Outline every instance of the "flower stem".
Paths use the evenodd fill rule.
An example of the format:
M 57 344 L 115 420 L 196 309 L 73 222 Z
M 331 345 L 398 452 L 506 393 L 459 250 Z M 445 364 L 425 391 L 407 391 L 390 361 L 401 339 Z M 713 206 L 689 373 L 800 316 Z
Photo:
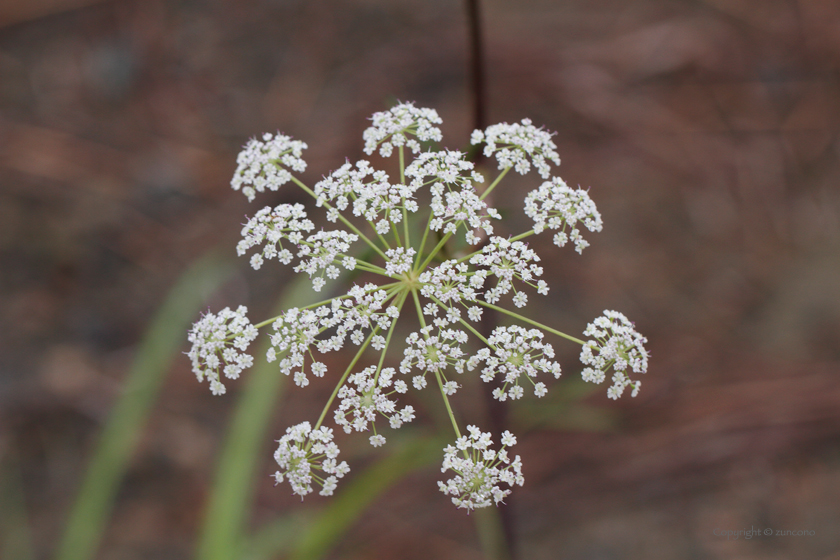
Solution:
M 356 267 L 357 269 L 378 274 L 385 276 L 389 278 L 394 278 L 393 276 L 389 275 L 385 269 L 376 265 L 363 261 L 356 259 Z M 332 260 L 336 264 L 344 266 L 342 262 L 336 259 Z M 338 255 L 342 257 L 347 255 L 340 254 Z
M 429 254 L 422 264 L 417 270 L 423 270 L 441 249 L 452 235 L 452 233 L 447 233 Z
M 459 429 L 446 393 L 444 392 L 443 383 L 440 372 L 436 370 L 434 373 L 448 414 L 457 438 L 462 437 Z M 421 305 L 419 299 L 416 288 L 412 288 L 411 291 L 415 304 L 419 320 L 424 330 L 426 327 Z M 426 338 L 428 339 L 428 335 L 426 334 Z
M 391 230 L 396 241 L 397 246 L 399 247 L 403 247 L 403 244 L 400 238 L 398 230 L 396 224 L 395 225 L 392 221 L 391 224 Z
M 372 339 L 378 332 L 378 327 L 374 327 L 371 332 L 363 343 L 350 363 L 334 389 L 317 421 L 313 431 L 318 429 L 321 425 L 325 418 L 327 413 L 331 406 L 340 389 L 362 355 L 370 343 Z
M 430 229 L 430 225 L 432 220 L 432 212 L 430 211 L 426 227 L 424 230 L 423 236 L 419 247 L 417 250 L 417 254 L 414 265 L 413 270 L 416 272 L 420 270 L 419 265 L 423 252 Z
M 528 231 L 509 239 L 508 241 L 513 242 L 518 241 L 525 238 L 535 234 L 535 231 L 532 229 Z
M 387 335 L 384 348 L 382 350 L 374 379 L 374 387 L 378 381 L 378 380 L 387 351 L 389 347 L 392 336 L 399 318 L 399 315 L 393 319 Z M 406 298 L 408 294 L 407 291 L 402 291 L 400 294 L 398 303 L 396 304 L 398 309 L 401 310 Z
M 447 411 L 457 438 L 461 438 L 461 434 L 456 420 L 448 398 L 444 390 L 443 383 L 440 372 L 436 370 L 434 373 Z
M 480 300 L 475 300 L 481 305 L 490 309 L 492 309 L 542 329 L 553 334 L 582 345 L 586 345 L 586 342 L 577 338 L 571 336 L 523 316 L 516 313 L 497 306 Z
M 501 180 L 509 171 L 512 167 L 507 167 L 500 173 L 489 187 L 480 195 L 479 199 L 484 200 L 493 190 L 498 184 Z

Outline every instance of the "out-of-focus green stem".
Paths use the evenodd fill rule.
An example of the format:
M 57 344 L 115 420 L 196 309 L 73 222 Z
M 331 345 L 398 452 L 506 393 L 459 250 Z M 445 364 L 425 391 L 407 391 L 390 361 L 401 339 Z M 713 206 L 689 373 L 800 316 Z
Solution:
M 154 318 L 139 347 L 125 383 L 125 388 L 111 412 L 90 462 L 56 554 L 56 560 L 89 560 L 95 556 L 120 483 L 124 475 L 135 444 L 164 378 L 184 341 L 190 323 L 205 300 L 231 273 L 231 267 L 213 252 L 193 264 L 181 277 Z
M 586 342 L 582 340 L 547 326 L 538 322 L 516 313 L 478 299 L 476 299 L 476 302 L 483 306 L 505 314 L 521 321 L 545 330 L 553 334 L 582 345 L 586 345 Z

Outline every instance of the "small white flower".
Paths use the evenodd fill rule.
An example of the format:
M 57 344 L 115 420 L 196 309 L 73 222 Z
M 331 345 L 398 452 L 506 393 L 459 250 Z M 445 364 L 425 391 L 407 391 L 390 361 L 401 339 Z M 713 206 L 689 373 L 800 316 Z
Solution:
M 622 313 L 606 310 L 603 316 L 597 318 L 587 326 L 584 335 L 597 339 L 588 341 L 583 347 L 580 356 L 581 362 L 587 366 L 582 373 L 583 380 L 599 384 L 605 380 L 607 370 L 612 368 L 614 372 L 612 379 L 613 384 L 608 390 L 608 396 L 612 399 L 618 399 L 629 385 L 633 387 L 631 396 L 636 397 L 642 382 L 631 380 L 627 375 L 628 368 L 635 373 L 647 373 L 649 352 L 643 346 L 648 340 L 635 330 L 634 326 Z
M 449 444 L 444 450 L 444 457 L 441 472 L 453 471 L 454 476 L 445 482 L 438 482 L 439 489 L 446 495 L 452 496 L 452 501 L 457 507 L 472 510 L 502 503 L 505 497 L 511 493 L 510 487 L 516 484 L 521 486 L 525 483 L 521 470 L 521 461 L 518 454 L 511 463 L 506 447 L 514 445 L 517 439 L 507 430 L 502 437 L 503 446 L 497 453 L 491 449 L 492 441 L 490 433 L 482 433 L 476 426 L 468 426 L 469 435 L 458 438 L 454 446 Z M 505 484 L 508 488 L 502 489 L 500 483 Z
M 519 383 L 524 380 L 534 385 L 534 392 L 539 398 L 547 394 L 544 383 L 534 381 L 539 372 L 552 374 L 557 379 L 561 374 L 561 366 L 552 360 L 555 354 L 552 345 L 542 342 L 544 334 L 536 329 L 526 329 L 515 325 L 496 327 L 488 340 L 494 354 L 492 356 L 487 348 L 468 359 L 467 366 L 469 370 L 475 369 L 481 362 L 485 363 L 481 377 L 484 382 L 492 382 L 497 376 L 501 378 L 502 386 L 493 391 L 494 398 L 503 401 L 509 398 L 516 400 L 523 396 L 523 390 Z
M 560 166 L 560 160 L 556 150 L 556 146 L 551 139 L 552 134 L 542 129 L 536 128 L 529 119 L 522 119 L 521 124 L 517 123 L 511 124 L 503 123 L 490 126 L 483 132 L 478 130 L 474 131 L 470 141 L 473 145 L 485 142 L 484 155 L 490 157 L 495 154 L 500 169 L 514 167 L 517 172 L 524 175 L 529 171 L 532 161 L 542 178 L 546 179 L 551 175 L 548 161 Z
M 328 306 L 323 306 L 312 310 L 302 310 L 294 308 L 288 310 L 275 320 L 272 326 L 274 332 L 270 338 L 272 346 L 269 350 L 268 361 L 274 361 L 278 354 L 284 355 L 279 364 L 281 372 L 288 376 L 292 375 L 297 385 L 306 386 L 309 382 L 303 369 L 307 356 L 312 357 L 311 347 L 315 344 L 317 335 L 323 330 L 336 324 L 342 317 L 340 308 L 336 310 Z M 312 360 L 312 370 L 314 375 L 321 378 L 326 372 L 326 365 Z M 323 352 L 338 348 L 326 345 L 318 348 Z
M 544 182 L 539 188 L 529 193 L 525 200 L 525 212 L 534 222 L 534 233 L 541 233 L 546 227 L 560 231 L 554 235 L 554 243 L 562 248 L 570 239 L 574 242 L 579 255 L 588 244 L 581 236 L 578 224 L 583 224 L 590 232 L 600 232 L 603 228 L 601 216 L 587 192 L 581 189 L 571 190 L 562 179 L 555 177 L 548 181 Z
M 188 340 L 192 345 L 188 355 L 192 363 L 192 369 L 200 383 L 206 377 L 210 385 L 211 392 L 215 395 L 224 394 L 226 390 L 220 379 L 220 370 L 228 379 L 237 379 L 242 371 L 253 365 L 253 357 L 245 352 L 250 344 L 257 336 L 257 330 L 246 316 L 247 308 L 240 305 L 235 312 L 226 307 L 217 314 L 208 313 L 195 323 L 188 334 Z
M 373 427 L 375 435 L 370 438 L 370 444 L 376 447 L 385 443 L 385 437 L 376 435 L 374 422 L 379 415 L 388 419 L 392 428 L 397 428 L 414 417 L 413 408 L 409 406 L 401 411 L 397 410 L 396 401 L 388 398 L 397 392 L 396 388 L 386 391 L 391 385 L 395 372 L 393 368 L 384 368 L 377 374 L 377 366 L 370 366 L 362 371 L 351 375 L 338 392 L 340 403 L 334 413 L 335 421 L 346 433 L 366 431 Z
M 238 256 L 244 255 L 249 249 L 264 244 L 262 251 L 253 255 L 251 261 L 252 267 L 258 270 L 263 263 L 263 259 L 277 259 L 285 265 L 292 261 L 292 254 L 283 244 L 284 239 L 293 246 L 299 245 L 303 238 L 303 232 L 311 231 L 315 226 L 307 217 L 304 207 L 300 204 L 281 204 L 273 209 L 267 206 L 261 210 L 244 225 L 241 233 L 242 237 L 236 248 Z
M 421 329 L 421 333 L 412 332 L 406 340 L 407 345 L 404 352 L 404 357 L 399 368 L 402 373 L 408 373 L 414 368 L 422 371 L 424 376 L 427 372 L 437 372 L 442 373 L 447 367 L 452 366 L 458 374 L 463 372 L 465 363 L 464 354 L 460 346 L 469 340 L 465 332 L 455 329 L 443 329 L 432 335 L 431 327 Z
M 305 272 L 312 278 L 319 270 L 323 271 L 320 277 L 313 278 L 313 289 L 318 292 L 324 284 L 323 275 L 328 274 L 332 277 L 338 276 L 338 269 L 332 264 L 340 257 L 349 250 L 351 244 L 358 240 L 358 236 L 341 230 L 332 231 L 318 231 L 300 242 L 298 252 L 301 262 L 294 268 L 294 272 Z
M 455 306 L 466 306 L 466 303 L 475 302 L 478 295 L 477 289 L 483 285 L 484 275 L 471 272 L 467 263 L 458 263 L 455 259 L 446 261 L 431 269 L 423 272 L 418 278 L 421 283 L 421 293 L 424 297 L 436 299 L 436 305 L 441 307 L 446 313 L 446 317 L 440 319 L 437 323 L 441 329 L 450 323 L 457 322 L 461 311 Z M 471 320 L 475 321 L 476 313 L 480 319 L 481 311 L 474 306 L 468 312 Z M 438 308 L 429 303 L 427 315 L 438 316 Z
M 394 249 L 390 249 L 385 252 L 389 260 L 386 264 L 386 271 L 389 275 L 396 276 L 408 272 L 411 268 L 413 263 L 412 258 L 416 253 L 415 249 L 411 248 L 405 249 L 401 247 Z
M 280 467 L 274 476 L 277 485 L 285 480 L 289 482 L 294 493 L 303 497 L 313 491 L 312 482 L 322 485 L 321 495 L 328 496 L 333 495 L 338 480 L 350 471 L 346 462 L 337 463 L 336 458 L 341 451 L 333 441 L 333 430 L 323 426 L 313 431 L 308 421 L 286 429 L 286 434 L 278 441 L 279 445 L 273 457 Z M 331 476 L 325 477 L 312 473 L 313 468 Z
M 500 219 L 498 212 L 484 203 L 474 190 L 473 183 L 483 183 L 483 177 L 474 171 L 474 165 L 466 160 L 462 152 L 448 151 L 421 153 L 406 169 L 405 176 L 413 178 L 411 185 L 418 190 L 424 185 L 431 184 L 432 198 L 430 204 L 433 219 L 430 223 L 430 228 L 434 231 L 442 230 L 446 233 L 454 233 L 461 225 L 467 229 L 466 238 L 470 244 L 477 244 L 480 240 L 473 230 L 482 229 L 486 235 L 492 235 L 494 227 L 490 224 L 489 217 Z
M 441 130 L 434 125 L 441 124 L 442 121 L 435 110 L 414 107 L 413 103 L 401 103 L 387 111 L 375 113 L 372 118 L 372 126 L 366 129 L 362 135 L 365 142 L 364 152 L 370 156 L 379 146 L 379 153 L 384 157 L 390 157 L 394 147 L 407 146 L 413 153 L 417 153 L 421 150 L 418 140 L 439 142 L 442 138 Z M 408 136 L 415 136 L 416 140 Z
M 496 286 L 484 293 L 484 299 L 489 303 L 496 303 L 502 295 L 509 293 L 513 288 L 512 279 L 517 279 L 533 287 L 539 287 L 534 283 L 537 277 L 543 275 L 543 268 L 535 263 L 541 261 L 538 255 L 524 243 L 520 241 L 513 242 L 497 236 L 490 238 L 480 254 L 473 256 L 469 262 L 474 265 L 488 267 L 489 273 L 499 278 Z M 519 308 L 527 303 L 527 296 L 517 294 L 513 301 Z
M 328 218 L 334 221 L 338 218 L 338 211 L 343 212 L 352 206 L 352 212 L 354 216 L 363 218 L 375 226 L 376 231 L 382 236 L 389 233 L 393 224 L 401 223 L 404 211 L 415 212 L 420 208 L 414 198 L 414 194 L 417 189 L 416 185 L 391 184 L 387 174 L 383 171 L 374 170 L 368 161 L 360 160 L 354 167 L 347 163 L 316 184 L 314 190 L 318 205 L 334 205 Z
M 249 201 L 253 201 L 256 192 L 263 192 L 267 188 L 275 192 L 281 186 L 292 179 L 288 169 L 299 172 L 305 171 L 307 165 L 301 157 L 302 151 L 308 147 L 304 142 L 293 140 L 289 137 L 279 133 L 275 135 L 267 133 L 262 136 L 262 140 L 252 139 L 245 145 L 237 158 L 238 165 L 231 182 L 232 188 L 237 191 L 241 189 Z

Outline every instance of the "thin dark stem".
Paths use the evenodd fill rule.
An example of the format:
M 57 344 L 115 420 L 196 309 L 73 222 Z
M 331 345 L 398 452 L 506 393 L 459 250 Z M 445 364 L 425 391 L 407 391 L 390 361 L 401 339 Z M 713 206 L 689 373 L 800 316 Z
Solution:
M 484 49 L 481 24 L 479 0 L 466 0 L 468 16 L 470 48 L 471 94 L 473 105 L 473 129 L 486 129 L 486 88 L 484 68 Z M 507 506 L 496 509 L 500 515 L 504 537 L 503 542 L 496 542 L 500 549 L 495 551 L 499 558 L 515 560 L 515 535 L 513 529 L 513 516 L 509 497 Z M 505 428 L 508 414 L 507 404 L 494 399 L 492 395 L 492 387 L 488 384 L 482 384 L 489 417 L 491 433 L 497 438 Z M 489 337 L 498 322 L 497 313 L 491 309 L 486 309 L 479 328 L 485 338 Z M 483 158 L 482 150 L 471 153 L 473 163 L 479 164 Z
M 486 91 L 483 54 L 484 55 L 481 27 L 479 0 L 467 0 L 470 48 L 470 59 L 471 91 L 473 103 L 473 127 L 477 129 L 484 129 L 486 125 Z

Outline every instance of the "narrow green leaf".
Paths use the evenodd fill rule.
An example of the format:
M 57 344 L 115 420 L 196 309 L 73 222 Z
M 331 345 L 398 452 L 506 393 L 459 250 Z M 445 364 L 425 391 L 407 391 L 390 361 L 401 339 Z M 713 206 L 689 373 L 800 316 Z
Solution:
M 71 513 L 56 555 L 57 560 L 88 560 L 94 557 L 112 507 L 119 484 L 124 475 L 139 435 L 164 378 L 185 340 L 189 325 L 206 299 L 231 273 L 231 267 L 214 253 L 198 260 L 181 277 L 154 318 L 141 343 L 126 379 L 124 391 L 118 400 L 103 430 Z

